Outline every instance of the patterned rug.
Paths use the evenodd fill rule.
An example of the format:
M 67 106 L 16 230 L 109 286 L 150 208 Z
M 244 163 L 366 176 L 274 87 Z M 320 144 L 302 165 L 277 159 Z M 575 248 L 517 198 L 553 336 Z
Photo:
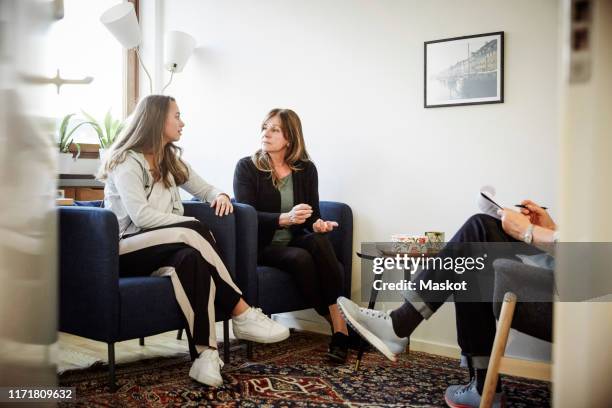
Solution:
M 84 370 L 67 371 L 59 377 L 61 386 L 76 386 L 77 403 L 69 406 L 98 407 L 194 407 L 198 406 L 237 407 L 429 407 L 445 406 L 443 395 L 448 384 L 467 383 L 467 370 L 459 368 L 457 360 L 416 352 L 402 355 L 398 362 L 392 363 L 377 352 L 366 353 L 359 371 L 355 372 L 352 366 L 357 353 L 350 354 L 350 364 L 336 365 L 327 362 L 325 354 L 329 337 L 311 333 L 295 332 L 287 341 L 270 345 L 254 345 L 253 360 L 247 362 L 244 349 L 232 352 L 232 362 L 223 368 L 224 386 L 213 389 L 193 381 L 187 376 L 191 363 L 188 356 L 157 358 L 119 365 L 116 372 L 119 389 L 114 393 L 109 392 L 107 385 L 107 366 L 97 366 Z M 550 399 L 548 384 L 544 382 L 505 376 L 503 382 L 509 407 L 549 407 Z

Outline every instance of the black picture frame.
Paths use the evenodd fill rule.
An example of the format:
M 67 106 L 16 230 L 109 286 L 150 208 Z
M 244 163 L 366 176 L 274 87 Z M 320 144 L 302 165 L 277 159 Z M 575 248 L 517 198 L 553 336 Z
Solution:
M 424 42 L 424 107 L 429 108 L 504 103 L 504 31 L 492 32 Z M 476 47 L 476 51 L 472 51 L 471 47 Z M 460 57 L 464 51 L 465 55 Z

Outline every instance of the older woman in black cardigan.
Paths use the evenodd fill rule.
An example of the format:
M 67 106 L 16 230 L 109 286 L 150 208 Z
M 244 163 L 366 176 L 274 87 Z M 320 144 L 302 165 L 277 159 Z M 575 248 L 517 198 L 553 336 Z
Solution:
M 337 362 L 346 362 L 348 347 L 348 335 L 347 328 L 335 301 L 342 293 L 342 273 L 330 241 L 326 234 L 339 225 L 335 222 L 322 220 L 320 215 L 317 171 L 306 150 L 300 120 L 296 113 L 288 109 L 275 109 L 270 111 L 263 122 L 261 132 L 261 148 L 250 157 L 243 158 L 237 164 L 234 176 L 234 193 L 238 202 L 249 204 L 257 210 L 258 220 L 258 256 L 260 264 L 277 267 L 293 274 L 303 294 L 316 311 L 330 322 L 333 334 L 328 353 L 330 359 Z

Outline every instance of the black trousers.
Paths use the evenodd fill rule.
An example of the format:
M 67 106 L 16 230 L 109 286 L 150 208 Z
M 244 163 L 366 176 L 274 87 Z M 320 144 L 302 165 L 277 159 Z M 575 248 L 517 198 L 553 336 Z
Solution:
M 287 246 L 280 246 L 270 245 L 265 248 L 260 255 L 259 262 L 262 265 L 276 267 L 292 274 L 307 301 L 312 305 L 319 314 L 323 316 L 329 315 L 329 306 L 335 304 L 338 297 L 342 295 L 342 270 L 331 243 L 325 234 L 309 233 L 307 234 L 293 237 Z
M 462 351 L 462 364 L 471 366 L 475 368 L 487 368 L 490 355 L 496 331 L 496 322 L 491 301 L 493 296 L 493 277 L 492 264 L 495 259 L 502 256 L 494 252 L 489 252 L 484 273 L 480 276 L 471 276 L 477 278 L 470 282 L 473 286 L 481 285 L 476 289 L 482 297 L 481 301 L 468 301 L 462 300 L 462 293 L 455 293 L 448 291 L 431 294 L 421 291 L 416 291 L 425 304 L 427 309 L 425 315 L 434 313 L 451 295 L 455 296 L 456 323 L 458 343 Z M 475 243 L 512 243 L 512 245 L 491 245 L 485 248 L 491 249 L 497 247 L 503 249 L 503 257 L 515 255 L 508 253 L 508 248 L 516 254 L 534 254 L 542 252 L 534 247 L 520 242 L 510 236 L 504 232 L 500 220 L 485 214 L 478 214 L 469 218 L 451 239 L 438 256 L 443 257 L 474 257 L 476 251 L 484 246 Z M 458 275 L 452 270 L 437 270 L 423 270 L 417 276 L 417 280 L 431 280 L 435 282 L 455 281 L 462 275 Z M 409 302 L 414 305 L 409 296 L 407 296 Z M 421 311 L 424 309 L 414 306 Z
M 197 221 L 191 221 L 142 231 L 124 237 L 120 242 L 120 273 L 121 277 L 132 276 L 169 276 L 172 282 L 176 299 L 188 323 L 188 327 L 196 345 L 216 347 L 215 318 L 216 312 L 224 318 L 229 318 L 233 309 L 243 295 L 233 281 L 220 256 L 214 237 L 205 225 Z

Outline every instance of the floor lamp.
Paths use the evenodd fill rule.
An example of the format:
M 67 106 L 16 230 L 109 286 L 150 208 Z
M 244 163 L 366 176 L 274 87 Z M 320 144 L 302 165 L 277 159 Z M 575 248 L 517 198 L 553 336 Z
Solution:
M 105 26 L 121 44 L 125 49 L 135 49 L 137 56 L 139 62 L 146 74 L 149 80 L 149 85 L 150 93 L 153 93 L 153 86 L 151 77 L 139 54 L 139 48 L 141 41 L 140 29 L 136 15 L 133 3 L 125 2 L 112 7 L 103 13 L 100 20 Z

